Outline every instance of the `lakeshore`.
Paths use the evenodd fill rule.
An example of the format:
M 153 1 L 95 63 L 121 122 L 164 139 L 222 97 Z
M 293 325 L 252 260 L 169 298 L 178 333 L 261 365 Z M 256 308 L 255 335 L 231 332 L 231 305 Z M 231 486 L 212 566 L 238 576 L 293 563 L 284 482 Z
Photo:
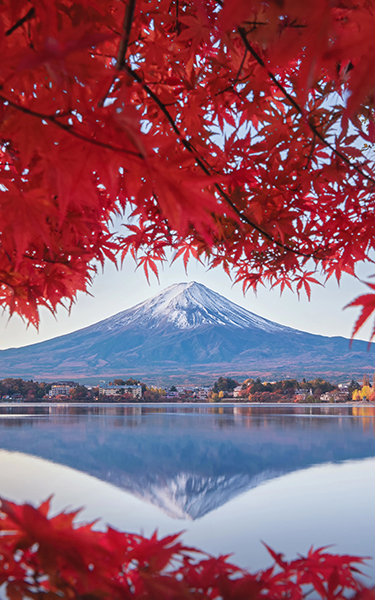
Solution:
M 330 403 L 302 403 L 288 402 L 277 403 L 255 402 L 234 402 L 229 400 L 216 403 L 181 401 L 149 402 L 120 402 L 116 401 L 108 402 L 61 402 L 57 401 L 53 402 L 20 402 L 16 401 L 8 402 L 0 402 L 0 408 L 20 407 L 24 408 L 37 407 L 43 408 L 44 407 L 76 407 L 97 407 L 106 408 L 117 407 L 140 408 L 144 407 L 149 408 L 166 408 L 171 406 L 180 407 L 186 406 L 191 407 L 211 409 L 214 411 L 221 408 L 236 407 L 246 407 L 257 406 L 273 408 L 281 408 L 279 407 L 294 408 L 317 408 L 346 407 L 362 407 L 375 408 L 375 403 L 369 402 L 352 402 Z

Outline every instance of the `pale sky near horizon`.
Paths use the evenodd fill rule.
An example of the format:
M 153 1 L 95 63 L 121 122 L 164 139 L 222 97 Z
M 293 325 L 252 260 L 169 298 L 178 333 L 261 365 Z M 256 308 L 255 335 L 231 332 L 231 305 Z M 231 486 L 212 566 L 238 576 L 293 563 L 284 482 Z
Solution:
M 241 285 L 237 284 L 233 286 L 231 281 L 220 267 L 210 271 L 192 260 L 186 275 L 181 261 L 160 271 L 160 285 L 152 274 L 149 286 L 142 269 L 135 271 L 135 265 L 130 257 L 125 262 L 122 270 L 117 271 L 113 264 L 107 263 L 103 273 L 98 274 L 91 289 L 92 296 L 81 293 L 69 316 L 64 309 L 60 309 L 56 320 L 45 308 L 41 312 L 41 322 L 39 332 L 33 327 L 26 328 L 26 324 L 16 315 L 9 320 L 8 314 L 4 313 L 0 318 L 0 349 L 28 345 L 68 333 L 95 323 L 128 308 L 151 297 L 170 285 L 186 281 L 197 281 L 216 291 L 230 300 L 261 316 L 278 323 L 315 334 L 350 337 L 354 323 L 359 313 L 359 308 L 342 309 L 343 307 L 359 295 L 368 293 L 369 289 L 360 281 L 348 276 L 343 276 L 340 288 L 333 279 L 324 288 L 316 285 L 312 287 L 312 298 L 309 303 L 304 294 L 299 301 L 296 294 L 286 291 L 280 299 L 279 291 L 260 288 L 256 297 L 251 290 L 244 297 Z M 375 273 L 375 265 L 368 264 L 360 267 L 359 274 L 363 280 Z M 358 339 L 368 339 L 373 323 L 372 318 L 367 327 L 360 332 Z

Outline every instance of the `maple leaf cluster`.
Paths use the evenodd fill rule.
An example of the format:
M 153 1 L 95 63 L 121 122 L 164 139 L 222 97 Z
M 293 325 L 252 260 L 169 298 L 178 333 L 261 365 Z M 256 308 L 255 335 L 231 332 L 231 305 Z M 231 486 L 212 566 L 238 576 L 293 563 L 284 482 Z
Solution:
M 375 244 L 374 195 L 375 90 L 374 61 L 375 3 L 371 0 L 186 0 L 0 0 L 0 50 L 0 303 L 37 325 L 40 304 L 54 310 L 64 299 L 73 300 L 77 291 L 87 289 L 96 268 L 106 258 L 123 260 L 129 252 L 149 277 L 171 250 L 187 264 L 191 256 L 213 267 L 219 265 L 247 290 L 263 283 L 309 292 L 319 269 L 326 278 L 354 273 L 357 262 L 371 259 Z M 111 218 L 122 213 L 126 226 L 124 235 L 111 235 Z M 363 319 L 375 309 L 374 294 L 366 294 L 357 304 L 363 306 Z
M 156 532 L 151 538 L 122 532 L 109 528 L 104 531 L 93 530 L 92 525 L 76 525 L 77 512 L 64 512 L 49 518 L 50 500 L 35 508 L 28 504 L 19 505 L 5 500 L 0 500 L 0 585 L 9 600 L 19 600 L 23 598 L 52 600 L 84 598 L 88 599 L 137 600 L 241 600 L 246 598 L 256 600 L 301 600 L 312 592 L 323 600 L 345 600 L 349 593 L 357 600 L 375 600 L 375 591 L 364 587 L 355 576 L 364 559 L 355 556 L 330 554 L 323 548 L 309 551 L 308 555 L 289 562 L 284 557 L 267 547 L 275 564 L 266 570 L 251 574 L 230 563 L 226 555 L 215 558 L 182 544 L 177 534 L 158 539 Z

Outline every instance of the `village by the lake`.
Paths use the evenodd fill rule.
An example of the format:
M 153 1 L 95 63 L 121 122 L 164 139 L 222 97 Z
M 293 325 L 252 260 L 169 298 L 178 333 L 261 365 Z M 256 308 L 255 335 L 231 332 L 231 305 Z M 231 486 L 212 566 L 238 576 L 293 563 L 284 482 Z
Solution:
M 72 381 L 39 382 L 25 381 L 20 378 L 7 378 L 0 380 L 0 402 L 54 402 L 58 403 L 71 402 L 105 402 L 120 403 L 135 402 L 139 403 L 188 402 L 204 402 L 215 403 L 228 401 L 238 403 L 343 403 L 362 402 L 375 403 L 375 372 L 370 386 L 369 376 L 365 374 L 362 381 L 352 381 L 347 383 L 333 384 L 319 377 L 309 381 L 304 378 L 301 382 L 291 379 L 279 381 L 262 381 L 258 379 L 247 378 L 241 383 L 230 377 L 220 377 L 210 386 L 175 385 L 164 388 L 145 384 L 131 377 L 127 379 L 115 378 L 111 381 L 100 380 L 97 385 L 86 385 Z

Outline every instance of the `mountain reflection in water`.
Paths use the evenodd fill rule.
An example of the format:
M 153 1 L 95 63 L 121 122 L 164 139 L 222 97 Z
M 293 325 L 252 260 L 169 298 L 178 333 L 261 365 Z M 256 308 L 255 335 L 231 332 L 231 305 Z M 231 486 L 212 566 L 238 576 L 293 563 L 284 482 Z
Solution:
M 348 407 L 326 406 L 322 407 L 284 406 L 130 405 L 45 405 L 0 405 L 0 449 L 16 451 L 42 458 L 70 467 L 112 484 L 156 506 L 173 518 L 196 520 L 222 506 L 240 494 L 278 476 L 325 463 L 339 463 L 349 460 L 358 460 L 375 456 L 375 408 L 363 406 Z

